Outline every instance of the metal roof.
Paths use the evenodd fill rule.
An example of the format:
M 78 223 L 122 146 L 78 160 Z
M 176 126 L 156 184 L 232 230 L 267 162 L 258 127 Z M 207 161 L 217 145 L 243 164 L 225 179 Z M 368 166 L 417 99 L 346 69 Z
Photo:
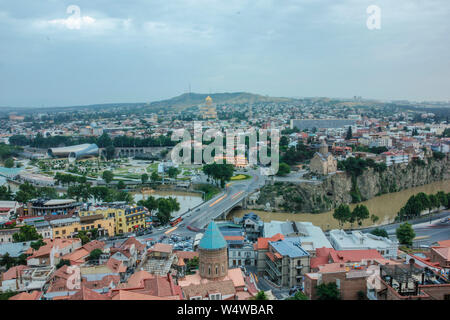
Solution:
M 227 243 L 214 221 L 212 221 L 208 226 L 200 242 L 199 247 L 203 249 L 209 250 L 213 250 L 220 249 L 226 247 L 227 247 Z
M 290 237 L 292 238 L 288 238 L 274 242 L 269 242 L 272 247 L 280 254 L 283 256 L 289 256 L 290 258 L 294 258 L 306 256 L 309 256 L 308 252 L 305 251 L 301 246 L 301 238 L 299 237 Z

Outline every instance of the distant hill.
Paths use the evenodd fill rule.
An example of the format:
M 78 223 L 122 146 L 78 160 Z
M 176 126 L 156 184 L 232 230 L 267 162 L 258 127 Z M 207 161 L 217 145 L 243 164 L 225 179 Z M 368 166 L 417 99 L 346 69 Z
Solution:
M 235 92 L 233 93 L 214 93 L 210 94 L 192 93 L 185 93 L 169 99 L 147 103 L 143 102 L 137 103 L 117 103 L 99 104 L 79 106 L 50 107 L 32 108 L 0 107 L 0 116 L 6 117 L 9 113 L 14 112 L 18 114 L 41 113 L 67 112 L 80 111 L 101 111 L 122 110 L 139 108 L 143 110 L 151 111 L 157 109 L 166 108 L 172 108 L 177 111 L 204 103 L 208 95 L 212 98 L 214 103 L 221 104 L 229 103 L 232 104 L 249 103 L 264 102 L 282 102 L 293 101 L 293 98 L 273 97 L 266 96 L 244 92 Z
M 210 94 L 192 93 L 185 93 L 176 97 L 169 99 L 150 103 L 150 107 L 172 107 L 177 110 L 181 110 L 192 106 L 196 106 L 204 103 L 207 96 L 211 97 L 214 103 L 219 104 L 224 104 L 228 103 L 233 104 L 247 103 L 264 102 L 279 102 L 292 101 L 292 98 L 271 97 L 255 94 L 244 92 L 237 92 L 233 93 L 214 93 Z

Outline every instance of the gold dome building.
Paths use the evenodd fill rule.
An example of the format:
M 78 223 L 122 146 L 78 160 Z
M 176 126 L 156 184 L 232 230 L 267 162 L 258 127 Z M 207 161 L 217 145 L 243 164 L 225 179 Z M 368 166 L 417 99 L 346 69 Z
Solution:
M 205 100 L 205 105 L 201 106 L 200 109 L 201 115 L 203 119 L 217 119 L 217 113 L 216 108 L 213 104 L 213 101 L 211 97 L 209 96 L 207 96 Z

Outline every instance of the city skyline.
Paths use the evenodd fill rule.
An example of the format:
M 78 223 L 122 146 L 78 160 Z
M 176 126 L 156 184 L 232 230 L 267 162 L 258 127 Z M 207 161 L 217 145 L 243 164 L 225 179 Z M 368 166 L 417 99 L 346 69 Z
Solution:
M 337 4 L 332 1 L 286 1 L 282 4 L 274 1 L 262 1 L 255 3 L 248 1 L 174 1 L 169 4 L 158 0 L 150 3 L 135 0 L 126 6 L 104 2 L 66 1 L 56 4 L 52 1 L 32 2 L 20 6 L 10 1 L 0 1 L 0 36 L 7 45 L 0 54 L 0 107 L 48 107 L 130 102 L 146 102 L 162 100 L 188 91 L 197 92 L 249 92 L 276 97 L 344 97 L 361 96 L 368 99 L 387 100 L 448 101 L 450 97 L 448 92 L 450 69 L 448 54 L 450 48 L 447 39 L 450 25 L 446 18 L 450 11 L 450 5 L 444 1 L 395 1 L 343 1 Z M 377 5 L 381 10 L 381 29 L 371 30 L 365 25 L 369 15 L 366 10 L 371 5 Z M 78 18 L 74 18 L 77 12 L 67 10 L 72 4 L 81 10 Z

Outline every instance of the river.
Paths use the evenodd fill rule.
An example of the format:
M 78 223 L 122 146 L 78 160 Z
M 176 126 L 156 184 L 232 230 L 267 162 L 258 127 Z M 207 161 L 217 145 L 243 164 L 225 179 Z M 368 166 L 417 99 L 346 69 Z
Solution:
M 434 194 L 439 191 L 450 192 L 450 180 L 443 180 L 445 181 L 436 182 L 422 186 L 408 189 L 375 197 L 369 200 L 362 202 L 369 210 L 370 214 L 374 214 L 380 218 L 375 225 L 381 225 L 393 222 L 398 212 L 405 204 L 411 196 L 421 192 L 428 194 Z M 257 210 L 235 210 L 228 217 L 230 220 L 234 217 L 242 217 L 245 213 L 254 212 L 258 214 L 262 220 L 267 222 L 273 220 L 307 221 L 311 222 L 315 225 L 320 227 L 324 230 L 334 229 L 339 227 L 338 222 L 332 216 L 334 210 L 328 212 L 315 214 L 307 213 L 299 213 L 297 214 L 277 212 L 268 212 Z M 368 227 L 374 225 L 369 218 L 363 222 L 362 227 Z M 351 203 L 350 208 L 352 209 L 357 205 Z M 351 226 L 346 223 L 345 228 Z
M 195 207 L 203 202 L 202 197 L 200 193 L 191 192 L 175 191 L 160 191 L 158 190 L 153 192 L 147 193 L 133 193 L 133 197 L 136 203 L 140 200 L 145 199 L 150 195 L 156 198 L 167 197 L 172 197 L 177 199 L 180 204 L 180 210 L 173 213 L 172 214 L 173 217 L 176 217 Z

